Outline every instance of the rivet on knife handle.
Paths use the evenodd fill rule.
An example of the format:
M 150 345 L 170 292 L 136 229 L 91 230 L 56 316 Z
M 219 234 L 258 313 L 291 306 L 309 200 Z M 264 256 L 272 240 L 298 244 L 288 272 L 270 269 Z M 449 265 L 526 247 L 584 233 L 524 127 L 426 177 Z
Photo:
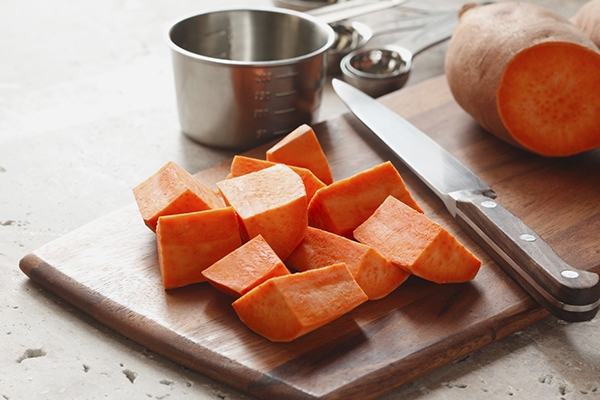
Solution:
M 597 314 L 600 304 L 600 279 L 597 274 L 572 268 L 538 235 L 522 221 L 491 198 L 475 192 L 457 192 L 449 194 L 456 200 L 456 218 L 478 243 L 534 298 L 556 316 L 564 320 L 572 322 L 590 320 Z

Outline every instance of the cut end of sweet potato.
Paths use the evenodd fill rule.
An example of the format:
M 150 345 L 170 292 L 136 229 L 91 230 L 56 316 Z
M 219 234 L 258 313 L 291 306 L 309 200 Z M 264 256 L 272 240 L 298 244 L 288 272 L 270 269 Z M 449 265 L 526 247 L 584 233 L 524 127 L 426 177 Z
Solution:
M 503 73 L 497 93 L 497 103 L 500 116 L 506 128 L 515 140 L 525 148 L 538 154 L 546 156 L 569 156 L 600 146 L 600 54 L 576 44 L 560 42 L 548 42 L 533 46 L 517 54 L 507 65 Z
M 599 118 L 600 66 L 600 50 L 587 35 L 559 14 L 533 2 L 496 2 L 491 4 L 464 9 L 449 44 L 445 61 L 445 71 L 450 90 L 456 102 L 486 130 L 511 145 L 545 157 L 568 156 L 600 146 Z

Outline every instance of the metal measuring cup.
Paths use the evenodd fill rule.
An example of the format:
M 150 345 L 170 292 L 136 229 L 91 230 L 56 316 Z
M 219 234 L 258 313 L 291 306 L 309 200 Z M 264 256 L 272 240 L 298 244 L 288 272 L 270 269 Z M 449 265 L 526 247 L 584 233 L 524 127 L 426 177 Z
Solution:
M 316 119 L 325 83 L 327 59 L 326 53 L 333 43 L 335 35 L 328 23 L 337 20 L 396 6 L 405 0 L 383 0 L 354 7 L 339 13 L 316 17 L 301 12 L 277 8 L 253 8 L 208 10 L 176 21 L 165 31 L 165 38 L 172 51 L 178 115 L 183 133 L 194 140 L 206 145 L 233 150 L 246 150 L 290 132 L 302 124 L 309 124 Z

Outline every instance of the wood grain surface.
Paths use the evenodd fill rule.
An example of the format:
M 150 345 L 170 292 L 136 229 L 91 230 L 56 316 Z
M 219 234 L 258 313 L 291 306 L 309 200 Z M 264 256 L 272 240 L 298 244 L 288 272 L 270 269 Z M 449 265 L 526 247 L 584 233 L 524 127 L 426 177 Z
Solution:
M 462 284 L 438 285 L 413 277 L 384 299 L 367 302 L 339 319 L 290 343 L 272 343 L 250 331 L 237 317 L 231 306 L 232 299 L 205 283 L 167 291 L 162 289 L 154 234 L 144 224 L 134 204 L 109 214 L 38 249 L 21 260 L 21 268 L 31 279 L 113 329 L 166 357 L 259 398 L 314 399 L 344 399 L 373 398 L 519 330 L 548 314 L 517 285 L 465 234 L 444 209 L 442 203 L 352 115 L 344 114 L 338 118 L 313 126 L 327 155 L 336 181 L 388 160 L 396 165 L 411 192 L 429 217 L 445 227 L 483 261 L 482 269 L 473 281 Z M 512 148 L 482 130 L 451 98 L 445 79 L 441 76 L 383 97 L 381 101 L 425 131 L 478 175 L 498 193 L 498 201 L 540 234 L 566 262 L 577 268 L 600 272 L 600 149 L 564 159 L 543 158 Z M 213 187 L 228 174 L 229 163 L 225 163 L 197 174 L 198 178 Z M 249 151 L 247 155 L 264 158 L 265 146 Z

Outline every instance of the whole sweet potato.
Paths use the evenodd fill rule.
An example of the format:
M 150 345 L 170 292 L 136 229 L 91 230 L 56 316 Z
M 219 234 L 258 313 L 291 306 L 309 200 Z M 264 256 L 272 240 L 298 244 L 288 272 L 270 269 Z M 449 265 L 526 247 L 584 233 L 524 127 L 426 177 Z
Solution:
M 450 41 L 445 62 L 445 69 L 450 89 L 457 103 L 485 129 L 510 144 L 544 156 L 568 156 L 600 146 L 600 50 L 585 34 L 566 19 L 543 7 L 531 3 L 507 2 L 481 6 L 470 4 L 461 8 L 459 23 Z

